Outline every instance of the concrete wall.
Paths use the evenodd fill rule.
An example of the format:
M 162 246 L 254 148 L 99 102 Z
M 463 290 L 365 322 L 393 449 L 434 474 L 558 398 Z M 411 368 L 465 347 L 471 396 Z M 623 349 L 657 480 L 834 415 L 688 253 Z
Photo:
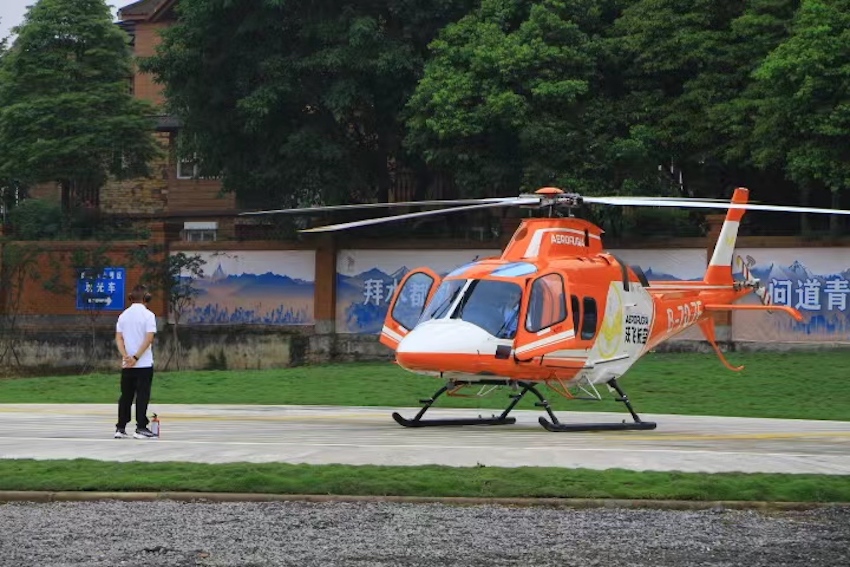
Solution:
M 309 341 L 305 336 L 279 329 L 209 328 L 180 329 L 182 350 L 168 361 L 174 342 L 171 328 L 162 325 L 154 345 L 156 369 L 163 370 L 233 369 L 238 370 L 281 368 L 304 363 Z M 0 371 L 7 374 L 52 373 L 74 372 L 84 370 L 119 371 L 120 359 L 114 341 L 115 334 L 113 328 L 101 325 L 93 334 L 87 329 L 40 331 L 24 330 L 16 334 L 13 342 L 0 334 Z
M 442 271 L 487 251 L 473 242 L 370 242 L 326 237 L 298 242 L 263 241 L 190 243 L 170 241 L 161 222 L 148 241 L 114 243 L 107 252 L 117 265 L 126 265 L 128 285 L 142 277 L 139 269 L 126 263 L 130 249 L 155 243 L 176 252 L 224 255 L 206 267 L 212 280 L 219 281 L 228 274 L 216 272 L 222 264 L 236 276 L 226 294 L 219 284 L 204 287 L 210 293 L 198 300 L 201 305 L 230 303 L 262 314 L 309 300 L 311 316 L 299 319 L 264 317 L 237 325 L 234 318 L 213 318 L 181 319 L 181 339 L 186 350 L 180 357 L 182 368 L 198 369 L 214 366 L 236 369 L 269 368 L 336 361 L 392 360 L 392 352 L 378 342 L 378 332 L 387 306 L 384 300 L 373 306 L 375 312 L 348 314 L 349 308 L 373 303 L 358 277 L 376 278 L 388 274 L 383 284 L 387 290 L 401 268 L 425 264 Z M 39 279 L 26 283 L 13 327 L 0 300 L 0 369 L 36 369 L 47 367 L 59 370 L 89 365 L 112 370 L 115 361 L 114 324 L 119 312 L 101 312 L 93 354 L 88 340 L 89 318 L 75 307 L 75 293 L 54 293 L 45 285 L 53 278 L 71 290 L 76 282 L 71 260 L 73 248 L 96 247 L 98 243 L 32 242 L 43 251 L 38 262 Z M 742 239 L 741 254 L 768 286 L 779 281 L 777 269 L 793 267 L 824 288 L 817 301 L 824 306 L 820 311 L 802 309 L 808 320 L 801 329 L 771 326 L 790 324 L 786 314 L 776 313 L 756 322 L 745 322 L 722 313 L 716 317 L 718 340 L 726 350 L 776 350 L 833 348 L 850 344 L 850 293 L 850 242 L 816 246 L 792 239 Z M 642 265 L 660 278 L 687 279 L 700 276 L 713 243 L 710 238 L 632 247 L 612 247 L 625 261 Z M 712 351 L 697 329 L 660 346 L 659 350 Z M 164 324 L 156 345 L 157 353 L 167 353 L 171 343 L 165 301 L 157 293 L 150 307 Z M 246 275 L 288 278 L 283 284 L 248 285 Z M 289 291 L 293 282 L 310 285 L 307 293 Z M 789 299 L 797 299 L 799 282 L 792 282 Z M 235 261 L 234 266 L 227 266 L 224 257 Z M 501 243 L 489 243 L 496 252 Z M 14 343 L 16 358 L 8 347 Z

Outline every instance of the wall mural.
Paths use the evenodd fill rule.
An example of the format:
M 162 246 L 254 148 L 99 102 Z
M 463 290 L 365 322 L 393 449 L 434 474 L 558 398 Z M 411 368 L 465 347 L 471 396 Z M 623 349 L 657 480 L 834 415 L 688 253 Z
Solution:
M 708 257 L 706 250 L 701 248 L 683 249 L 612 249 L 608 251 L 630 265 L 637 265 L 643 270 L 650 282 L 658 280 L 677 281 L 698 281 L 703 279 L 707 266 Z
M 423 266 L 427 266 L 442 276 L 459 266 L 481 258 L 501 255 L 500 249 L 468 249 L 464 250 L 342 250 L 338 252 L 337 271 L 336 329 L 338 333 L 379 334 L 387 312 L 389 302 L 399 282 L 410 270 Z
M 194 303 L 181 318 L 182 323 L 205 324 L 312 325 L 314 320 L 315 254 L 312 250 L 285 250 L 280 251 L 190 252 L 184 252 L 190 255 L 198 254 L 206 263 L 203 268 L 205 276 L 196 280 L 194 284 L 199 293 Z
M 501 249 L 468 249 L 464 250 L 343 250 L 338 253 L 337 266 L 337 290 L 336 325 L 338 333 L 352 333 L 375 334 L 380 333 L 387 311 L 389 302 L 397 285 L 409 271 L 420 266 L 427 266 L 442 276 L 457 267 L 477 259 L 501 255 Z M 702 249 L 678 249 L 674 250 L 613 250 L 612 252 L 625 262 L 639 265 L 645 272 L 649 280 L 697 280 L 702 278 L 706 265 L 706 252 Z
M 768 342 L 850 342 L 850 313 L 847 308 L 850 288 L 850 248 L 753 248 L 736 250 L 733 266 L 737 279 L 742 277 L 741 261 L 747 265 L 751 273 L 767 287 L 772 303 L 794 307 L 800 311 L 805 319 L 800 323 L 784 313 L 750 312 L 741 311 L 733 312 L 733 339 L 739 341 Z M 755 303 L 755 298 L 748 298 L 741 303 Z

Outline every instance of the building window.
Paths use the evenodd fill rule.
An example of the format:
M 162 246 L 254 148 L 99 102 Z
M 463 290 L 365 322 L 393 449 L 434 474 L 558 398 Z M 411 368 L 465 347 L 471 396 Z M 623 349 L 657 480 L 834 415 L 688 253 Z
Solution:
M 190 156 L 177 156 L 176 165 L 176 175 L 177 179 L 185 180 L 189 179 L 216 180 L 222 177 L 218 174 L 212 175 L 200 165 L 202 164 L 195 153 Z
M 185 222 L 181 240 L 193 242 L 209 242 L 217 240 L 217 222 Z
M 198 177 L 198 161 L 196 156 L 193 155 L 189 157 L 178 157 L 177 162 L 177 179 L 193 179 Z

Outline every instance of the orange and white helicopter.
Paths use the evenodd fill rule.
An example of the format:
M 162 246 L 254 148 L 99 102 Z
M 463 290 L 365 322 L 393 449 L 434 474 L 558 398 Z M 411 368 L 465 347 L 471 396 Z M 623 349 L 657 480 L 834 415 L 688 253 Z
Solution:
M 641 420 L 617 381 L 638 359 L 660 343 L 697 324 L 727 369 L 742 370 L 727 363 L 716 342 L 713 313 L 738 309 L 782 311 L 800 321 L 803 315 L 791 307 L 772 305 L 766 289 L 743 265 L 743 279 L 734 279 L 732 265 L 739 225 L 746 209 L 829 214 L 850 214 L 847 210 L 750 204 L 747 189 L 737 187 L 731 201 L 654 197 L 584 197 L 547 186 L 531 194 L 503 198 L 332 206 L 247 213 L 243 214 L 291 213 L 368 207 L 452 204 L 454 208 L 423 211 L 306 229 L 310 233 L 343 230 L 373 224 L 478 208 L 516 206 L 547 209 L 549 217 L 523 219 L 501 256 L 481 259 L 458 268 L 442 277 L 426 266 L 408 272 L 394 291 L 380 337 L 382 343 L 395 351 L 396 362 L 409 372 L 442 378 L 446 382 L 433 396 L 419 402 L 424 405 L 412 420 L 393 412 L 394 419 L 403 426 L 414 427 L 441 425 L 499 425 L 516 423 L 508 414 L 529 391 L 549 416 L 538 421 L 548 431 L 655 430 L 656 423 Z M 601 228 L 571 215 L 573 209 L 585 204 L 729 209 L 702 281 L 648 281 L 640 267 L 628 265 L 603 248 Z M 560 422 L 537 386 L 543 385 L 566 398 L 602 399 L 596 386 L 605 383 L 630 412 L 634 422 L 569 424 Z M 473 386 L 491 391 L 502 386 L 510 388 L 512 401 L 499 416 L 463 419 L 421 419 L 440 395 L 457 395 L 461 389 Z M 752 292 L 760 300 L 754 304 L 734 303 Z M 425 303 L 410 301 L 411 292 L 426 297 Z

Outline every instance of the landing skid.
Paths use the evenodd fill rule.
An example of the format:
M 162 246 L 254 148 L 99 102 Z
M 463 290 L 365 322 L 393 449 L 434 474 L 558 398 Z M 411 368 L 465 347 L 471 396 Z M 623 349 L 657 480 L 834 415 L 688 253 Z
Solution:
M 643 422 L 634 411 L 629 400 L 613 378 L 609 383 L 619 394 L 617 400 L 624 403 L 634 419 L 634 423 L 625 423 L 569 424 L 561 423 L 553 412 L 548 401 L 531 382 L 516 382 L 521 389 L 519 393 L 511 395 L 512 401 L 500 415 L 491 417 L 461 418 L 421 419 L 439 397 L 451 389 L 472 385 L 490 385 L 505 386 L 504 381 L 453 382 L 442 387 L 431 398 L 419 400 L 423 406 L 414 418 L 408 419 L 395 412 L 391 415 L 398 424 L 407 427 L 458 426 L 475 425 L 508 425 L 516 423 L 516 418 L 507 416 L 529 391 L 540 400 L 534 404 L 544 409 L 550 419 L 541 416 L 538 421 L 546 431 L 558 432 L 637 430 L 651 430 L 656 428 L 656 422 Z
M 508 425 L 516 423 L 516 418 L 511 417 L 503 418 L 499 417 L 485 418 L 462 418 L 432 419 L 424 420 L 419 418 L 409 419 L 405 418 L 395 411 L 392 416 L 396 422 L 405 427 L 451 426 L 480 425 Z
M 431 407 L 438 397 L 447 392 L 450 387 L 462 386 L 472 384 L 467 382 L 456 382 L 443 386 L 430 398 L 419 401 L 424 405 L 413 419 L 408 419 L 395 412 L 391 415 L 396 422 L 403 426 L 408 427 L 449 426 L 480 425 L 508 425 L 516 423 L 516 418 L 507 416 L 510 412 L 523 397 L 529 388 L 524 386 L 520 394 L 512 395 L 513 401 L 498 417 L 494 416 L 489 418 L 448 418 L 423 420 L 422 416 Z M 490 385 L 504 385 L 504 382 L 494 382 L 484 381 L 477 384 Z
M 547 431 L 557 432 L 604 431 L 645 430 L 654 430 L 658 425 L 654 422 L 646 422 L 641 420 L 634 410 L 627 396 L 613 377 L 608 383 L 613 388 L 617 391 L 619 397 L 615 399 L 624 403 L 635 421 L 629 424 L 625 420 L 619 423 L 566 424 L 559 422 L 555 416 L 550 413 L 552 418 L 552 422 L 541 416 L 538 421 Z

